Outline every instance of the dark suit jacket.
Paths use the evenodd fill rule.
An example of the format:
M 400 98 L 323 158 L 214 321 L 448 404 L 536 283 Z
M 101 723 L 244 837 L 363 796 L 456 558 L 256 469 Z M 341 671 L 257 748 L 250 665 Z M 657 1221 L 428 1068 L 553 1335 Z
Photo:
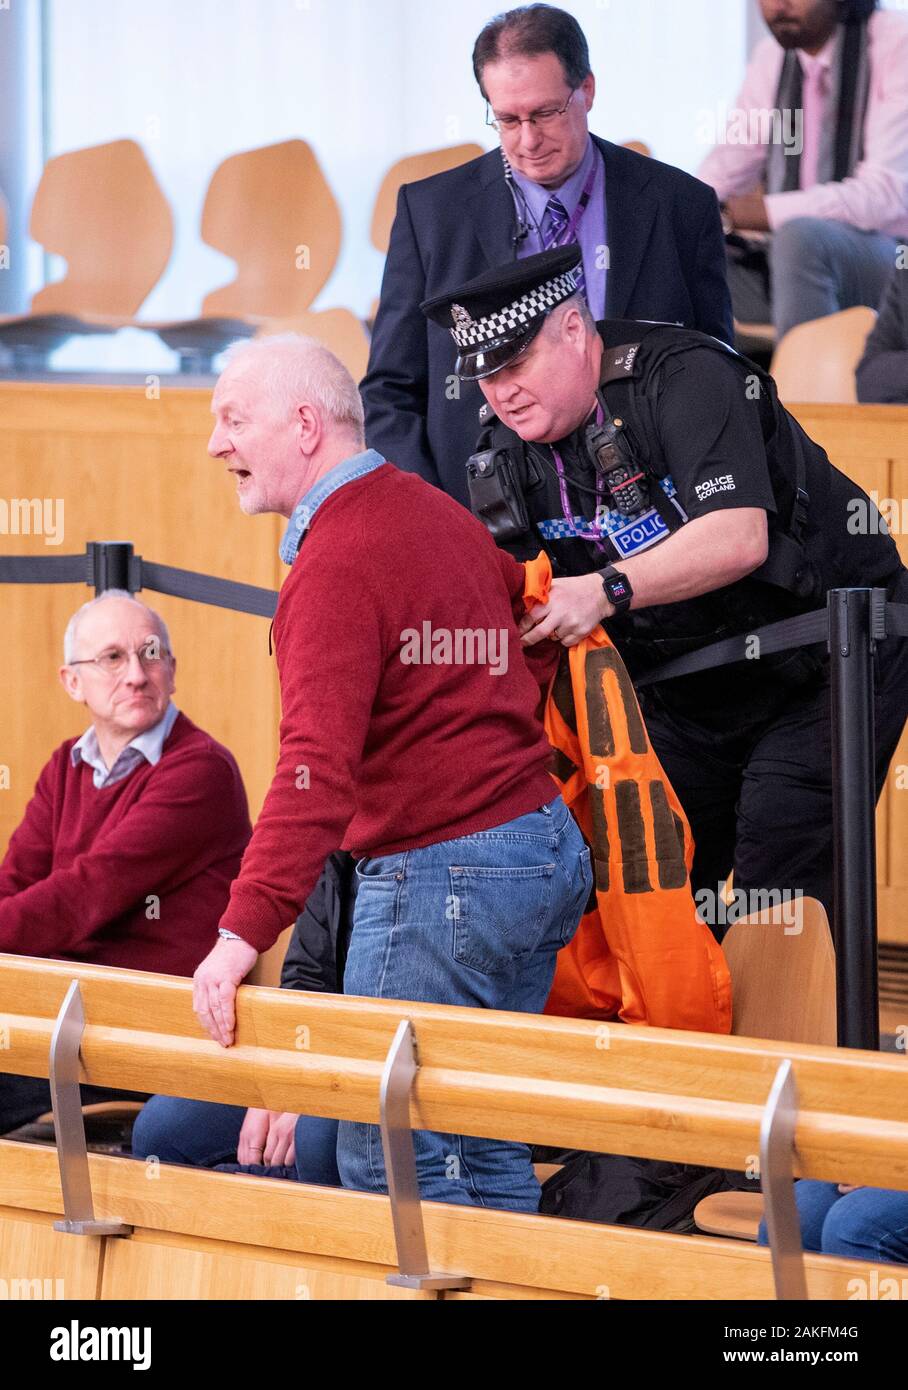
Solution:
M 908 404 L 908 268 L 897 267 L 892 272 L 879 308 L 879 317 L 867 340 L 864 353 L 856 371 L 857 393 L 859 402 Z
M 298 918 L 287 948 L 281 974 L 281 988 L 321 992 L 343 993 L 343 977 L 352 927 L 357 885 L 353 858 L 344 851 L 336 851 L 329 856 L 317 883 Z
M 456 169 L 402 187 L 390 241 L 368 370 L 361 387 L 365 407 L 367 444 L 404 469 L 416 472 L 466 504 L 465 464 L 475 447 L 482 395 L 475 383 L 458 383 L 454 376 L 455 346 L 449 332 L 425 319 L 418 307 L 423 300 L 453 289 L 488 269 L 514 259 L 516 220 L 513 202 L 505 182 L 500 152 L 495 150 Z M 710 187 L 678 169 L 593 137 L 605 160 L 608 248 L 606 317 L 668 320 L 732 341 L 731 307 L 725 277 L 725 251 L 716 196 Z

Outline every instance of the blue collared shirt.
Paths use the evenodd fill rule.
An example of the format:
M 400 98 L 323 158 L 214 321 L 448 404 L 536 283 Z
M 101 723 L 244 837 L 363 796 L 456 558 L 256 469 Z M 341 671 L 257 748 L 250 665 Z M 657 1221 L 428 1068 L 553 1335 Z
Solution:
M 519 245 L 518 258 L 523 259 L 544 249 L 541 235 L 547 204 L 553 194 L 559 198 L 570 219 L 574 215 L 589 173 L 595 167 L 596 171 L 590 199 L 579 225 L 577 237 L 582 253 L 589 308 L 596 322 L 605 317 L 607 266 L 607 226 L 605 192 L 605 163 L 594 141 L 589 137 L 588 148 L 578 168 L 559 189 L 547 189 L 514 170 L 514 181 L 526 201 L 529 212 L 530 233 Z
M 108 769 L 101 754 L 96 731 L 93 725 L 76 741 L 71 750 L 71 763 L 74 768 L 81 760 L 93 768 L 93 784 L 96 789 L 113 785 L 127 776 L 144 760 L 153 766 L 159 762 L 163 752 L 163 746 L 173 727 L 179 712 L 172 700 L 161 719 L 153 726 L 132 740 L 119 753 L 112 767 Z
M 280 556 L 285 564 L 292 565 L 305 535 L 317 510 L 327 498 L 346 484 L 365 475 L 384 464 L 386 460 L 375 450 L 369 449 L 338 464 L 321 477 L 304 495 L 297 504 L 291 516 L 280 547 Z

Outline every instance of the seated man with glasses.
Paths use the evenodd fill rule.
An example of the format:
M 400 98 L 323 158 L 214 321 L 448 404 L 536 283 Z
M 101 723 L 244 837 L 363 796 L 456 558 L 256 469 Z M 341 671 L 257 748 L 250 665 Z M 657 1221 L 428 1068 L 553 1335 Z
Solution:
M 472 453 L 483 399 L 475 383 L 458 381 L 451 334 L 423 317 L 420 304 L 495 267 L 564 245 L 579 244 L 582 256 L 581 288 L 593 318 L 665 320 L 731 341 L 733 331 L 719 206 L 714 190 L 680 170 L 599 137 L 588 126 L 597 91 L 586 38 L 575 17 L 549 4 L 532 4 L 500 14 L 483 27 L 473 49 L 473 70 L 489 124 L 501 146 L 465 164 L 401 188 L 389 246 L 367 373 L 362 383 L 368 445 L 468 506 L 465 461 Z
M 245 789 L 234 757 L 173 705 L 175 662 L 166 627 L 158 615 L 124 591 L 111 590 L 80 607 L 66 629 L 61 681 L 69 697 L 88 708 L 94 723 L 80 738 L 65 741 L 48 760 L 0 867 L 0 952 L 190 975 L 208 950 L 251 832 Z M 0 1078 L 0 1134 L 27 1123 L 51 1107 L 48 1080 L 2 1074 Z M 83 1086 L 83 1102 L 113 1098 L 119 1093 Z

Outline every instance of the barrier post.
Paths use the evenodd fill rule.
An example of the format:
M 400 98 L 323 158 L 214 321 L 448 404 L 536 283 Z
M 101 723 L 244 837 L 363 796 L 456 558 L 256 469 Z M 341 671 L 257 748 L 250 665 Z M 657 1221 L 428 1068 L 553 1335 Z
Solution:
M 877 962 L 877 902 L 876 887 L 873 638 L 880 636 L 877 591 L 867 588 L 832 589 L 828 596 L 830 649 L 834 889 L 833 927 L 836 955 L 838 1045 L 845 1047 L 879 1050 L 879 1012 Z
M 132 593 L 141 586 L 136 581 L 133 545 L 128 542 L 89 542 L 87 546 L 89 561 L 89 578 L 87 582 L 95 588 L 96 596 L 109 589 L 123 589 Z

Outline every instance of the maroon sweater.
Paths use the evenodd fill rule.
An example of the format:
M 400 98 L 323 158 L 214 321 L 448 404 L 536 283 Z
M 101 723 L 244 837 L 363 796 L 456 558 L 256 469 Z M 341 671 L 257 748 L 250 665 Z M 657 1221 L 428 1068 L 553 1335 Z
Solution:
M 523 614 L 524 571 L 462 506 L 422 480 L 386 464 L 338 489 L 319 507 L 281 591 L 274 626 L 282 705 L 279 762 L 221 924 L 264 951 L 303 907 L 329 853 L 341 846 L 355 855 L 369 857 L 415 848 L 489 829 L 550 802 L 557 793 L 546 767 L 551 752 L 537 714 L 541 686 L 557 663 L 558 645 L 544 642 L 533 648 L 534 679 L 521 647 L 515 617 Z M 415 652 L 406 630 L 433 634 L 427 649 L 442 654 L 442 632 L 454 639 L 458 629 L 502 632 L 506 669 L 461 659 L 442 664 L 410 664 L 402 658 Z
M 0 952 L 65 959 L 189 976 L 214 944 L 216 928 L 251 832 L 246 796 L 239 770 L 231 753 L 179 713 L 156 766 L 144 763 L 109 788 L 94 788 L 92 768 L 82 761 L 72 768 L 70 754 L 75 738 L 61 744 L 42 771 L 22 822 L 12 836 L 0 870 Z

